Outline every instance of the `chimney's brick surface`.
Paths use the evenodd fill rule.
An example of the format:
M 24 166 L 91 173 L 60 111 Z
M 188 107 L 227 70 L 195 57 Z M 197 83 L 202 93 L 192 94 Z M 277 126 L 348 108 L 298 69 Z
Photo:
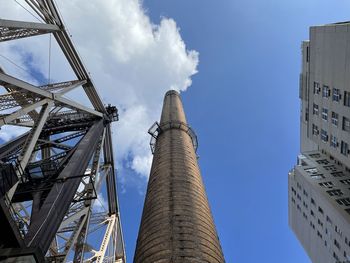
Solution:
M 135 253 L 134 263 L 183 263 L 190 262 L 203 263 L 207 262 L 214 263 L 221 263 L 225 262 L 212 217 L 198 165 L 197 158 L 190 135 L 186 132 L 187 128 L 186 119 L 179 94 L 175 91 L 169 91 L 165 96 L 160 125 L 162 130 L 157 139 L 142 217 Z

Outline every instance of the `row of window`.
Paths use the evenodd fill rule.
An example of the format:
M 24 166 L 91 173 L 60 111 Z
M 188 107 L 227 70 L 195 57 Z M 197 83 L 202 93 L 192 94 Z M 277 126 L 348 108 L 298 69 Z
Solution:
M 350 206 L 350 198 L 343 198 L 339 199 L 336 199 L 336 202 L 341 205 Z
M 310 157 L 316 159 L 317 159 L 321 157 L 321 154 L 317 153 L 312 153 L 314 154 L 309 154 Z
M 312 134 L 316 136 L 320 135 L 321 140 L 324 142 L 330 142 L 330 146 L 335 148 L 339 147 L 339 142 L 337 137 L 333 135 L 330 136 L 330 139 L 328 133 L 326 130 L 321 129 L 321 133 L 317 125 L 313 124 L 312 125 Z M 346 156 L 350 153 L 349 147 L 348 143 L 341 140 L 340 147 L 340 153 Z M 350 126 L 350 121 L 349 124 Z
M 346 131 L 350 132 L 350 119 L 344 116 L 343 115 L 342 122 L 342 128 L 345 132 Z M 331 116 L 331 123 L 336 126 L 338 127 L 339 119 L 339 114 L 335 112 L 332 111 Z M 328 112 L 329 112 L 327 108 L 322 108 L 322 113 L 321 115 L 323 120 L 328 121 Z M 313 106 L 313 114 L 315 115 L 319 115 L 319 107 L 318 105 L 314 103 Z
M 334 190 L 330 190 L 326 191 L 330 196 L 342 196 L 344 193 L 339 189 L 332 189 Z
M 317 217 L 317 222 L 321 229 L 322 228 L 323 230 L 324 226 L 324 225 L 322 221 L 318 218 Z M 340 244 L 334 237 L 334 244 L 340 251 L 341 249 Z M 336 226 L 334 228 L 335 232 L 336 232 L 341 235 L 340 229 Z M 310 225 L 315 231 L 315 225 L 311 219 L 310 221 Z M 323 239 L 323 237 L 320 231 L 317 230 L 317 236 Z M 311 216 L 315 218 L 316 219 L 315 213 L 314 213 L 312 209 L 310 211 Z M 306 213 L 304 211 L 303 213 L 303 217 L 307 220 L 308 218 Z M 332 226 L 332 222 L 328 216 L 327 217 L 327 222 L 329 222 Z M 328 234 L 328 230 L 329 229 L 325 228 L 325 233 Z M 348 244 L 347 239 L 345 236 L 345 243 Z M 327 246 L 327 242 L 325 239 L 325 246 Z M 344 255 L 346 255 L 346 253 L 344 250 Z M 323 211 L 321 208 L 322 213 L 323 215 Z M 298 210 L 300 210 L 300 205 L 299 208 Z M 320 212 L 320 208 L 319 206 L 319 210 Z
M 322 88 L 322 96 L 323 98 L 327 98 L 332 97 L 332 101 L 334 101 L 339 102 L 341 99 L 342 98 L 340 89 L 334 88 L 330 89 L 329 86 L 325 85 L 323 85 Z M 350 92 L 344 91 L 344 99 L 343 103 L 345 107 L 346 106 L 350 107 Z M 320 83 L 316 82 L 314 82 L 313 93 L 316 94 L 320 94 L 321 92 L 321 87 Z
M 332 183 L 334 182 L 329 181 L 325 182 L 319 183 L 320 186 L 326 188 L 333 188 L 334 184 Z M 350 179 L 346 179 L 344 180 L 340 180 L 341 183 L 346 185 L 350 185 Z M 337 177 L 336 175 L 335 177 Z
M 328 171 L 330 171 L 330 174 L 334 177 L 343 177 L 347 175 L 342 171 L 338 171 L 336 166 L 334 165 L 324 165 L 323 168 Z M 319 172 L 317 168 L 304 168 L 304 172 L 305 170 L 309 175 L 310 173 L 310 177 L 314 179 L 323 179 L 326 177 L 321 173 Z M 345 179 L 347 180 L 343 180 L 339 181 L 342 182 L 344 184 L 350 184 L 350 179 Z
M 341 205 L 350 206 L 350 198 L 339 198 L 341 199 L 336 199 L 336 202 Z M 343 192 L 339 189 L 333 189 L 335 190 L 331 190 L 327 191 L 328 194 L 332 196 L 339 196 L 343 195 Z M 323 209 L 319 206 L 317 206 L 315 201 L 311 196 L 310 200 L 312 205 L 318 208 L 318 212 L 322 215 L 326 214 L 324 213 Z M 297 191 L 292 187 L 291 186 L 291 190 L 294 196 L 297 196 L 301 203 L 301 197 Z M 342 237 L 342 232 L 338 226 L 334 224 L 334 231 L 339 234 L 340 237 Z M 326 219 L 326 220 L 329 224 L 333 226 L 333 223 L 327 214 Z M 350 240 L 348 240 L 346 236 L 345 238 L 345 242 L 350 248 Z M 315 218 L 317 217 L 316 216 L 314 212 L 311 208 L 310 210 L 310 214 Z M 323 229 L 323 223 L 318 217 L 318 223 Z M 308 207 L 307 203 L 303 200 L 303 206 L 307 209 L 309 208 Z M 350 183 L 350 179 L 345 179 L 347 180 L 341 180 L 341 182 L 346 182 Z M 301 184 L 297 183 L 297 188 L 302 189 Z M 308 195 L 304 188 L 303 192 L 306 197 L 308 197 Z M 301 213 L 301 208 L 298 203 L 297 208 Z M 303 215 L 305 219 L 307 219 L 307 215 L 303 211 Z M 292 198 L 292 203 L 296 204 L 295 203 L 295 200 L 292 195 L 291 200 Z M 346 208 L 345 210 L 350 214 L 350 208 Z M 332 181 L 327 183 L 329 183 L 333 185 Z M 326 235 L 328 232 L 326 227 L 326 229 Z
M 331 90 L 328 85 L 323 85 L 322 88 L 322 97 L 327 98 L 331 96 L 332 94 L 332 100 L 335 101 L 339 102 L 341 99 L 340 89 L 334 88 L 333 87 L 332 92 L 331 94 Z M 320 83 L 316 82 L 314 82 L 313 93 L 316 94 L 320 94 L 321 92 L 321 87 Z
M 317 222 L 321 229 L 326 229 L 325 230 L 325 234 L 328 235 L 328 231 L 327 227 L 324 228 L 324 225 L 320 218 L 317 218 Z M 333 237 L 333 243 L 335 247 L 337 247 L 338 251 L 341 251 L 341 245 L 337 239 Z M 297 207 L 297 211 L 298 209 L 301 214 L 301 211 L 305 220 L 309 220 L 307 215 L 304 211 L 302 212 L 301 208 L 298 203 Z M 334 231 L 339 234 L 340 237 L 342 237 L 342 233 L 340 229 L 336 226 L 334 226 Z M 323 240 L 323 236 L 321 232 L 317 229 L 317 236 L 322 240 Z M 311 219 L 310 222 L 310 226 L 316 231 L 315 225 Z M 350 240 L 348 240 L 346 236 L 345 239 L 345 244 L 349 246 L 350 248 Z M 339 260 L 339 258 L 337 254 L 333 250 L 333 257 L 338 260 Z M 310 213 L 312 217 L 316 218 L 315 214 L 312 209 L 310 209 Z M 331 220 L 327 215 L 327 222 L 331 225 L 333 225 Z M 318 207 L 318 211 L 323 215 L 324 213 L 321 207 Z M 299 195 L 292 186 L 292 192 L 296 195 L 300 196 Z M 326 239 L 325 237 L 324 244 L 327 248 L 327 238 Z M 345 250 L 343 252 L 344 257 L 347 258 L 347 254 Z M 316 205 L 314 200 L 311 197 L 311 200 L 312 204 Z M 293 197 L 292 196 L 292 201 L 295 205 L 295 201 Z M 303 202 L 305 207 L 306 207 L 307 209 L 307 205 L 305 206 L 305 202 Z

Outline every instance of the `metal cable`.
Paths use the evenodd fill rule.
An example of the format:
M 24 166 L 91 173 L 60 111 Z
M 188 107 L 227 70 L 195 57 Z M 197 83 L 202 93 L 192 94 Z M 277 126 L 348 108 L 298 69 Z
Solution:
M 16 0 L 13 1 L 15 2 L 30 14 L 40 22 L 42 21 L 31 12 Z
M 49 34 L 49 60 L 48 65 L 49 63 L 48 68 L 48 85 L 50 84 L 51 76 L 51 34 Z
M 105 212 L 107 211 L 106 207 L 104 205 L 101 200 L 100 200 L 98 196 L 97 196 L 96 200 L 97 198 L 97 200 L 101 205 Z M 103 198 L 102 194 L 101 197 Z
M 10 59 L 5 56 L 1 54 L 0 55 L 0 56 L 6 60 L 20 69 L 26 72 L 27 73 L 31 73 L 29 71 L 20 66 Z

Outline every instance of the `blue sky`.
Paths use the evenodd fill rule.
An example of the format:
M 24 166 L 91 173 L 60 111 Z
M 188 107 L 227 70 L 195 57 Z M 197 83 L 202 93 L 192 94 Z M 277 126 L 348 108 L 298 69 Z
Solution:
M 141 215 L 146 185 L 145 169 L 149 166 L 143 164 L 149 154 L 147 128 L 160 117 L 159 112 L 161 98 L 174 82 L 180 90 L 186 89 L 186 79 L 192 78 L 192 85 L 182 95 L 188 122 L 196 132 L 199 140 L 199 163 L 223 250 L 227 263 L 238 262 L 299 263 L 310 262 L 303 249 L 288 226 L 287 173 L 294 166 L 299 149 L 299 114 L 298 83 L 301 64 L 300 43 L 307 38 L 309 26 L 349 20 L 350 1 L 344 0 L 309 0 L 305 1 L 251 0 L 244 1 L 230 0 L 207 1 L 191 0 L 143 0 L 142 5 L 154 25 L 160 25 L 154 32 L 143 16 L 142 10 L 132 6 L 137 0 L 110 0 L 100 1 L 95 5 L 83 5 L 81 0 L 57 1 L 78 49 L 94 79 L 103 100 L 119 107 L 120 120 L 115 126 L 114 138 L 119 180 L 119 198 L 128 262 L 132 262 Z M 36 42 L 40 37 L 30 43 L 18 41 L 13 46 L 0 45 L 0 52 L 29 70 L 36 82 L 46 78 L 47 71 L 48 37 L 43 35 L 45 43 L 40 45 Z M 62 54 L 53 48 L 51 75 L 53 82 L 72 78 L 66 71 L 67 65 L 57 57 Z M 33 18 L 11 1 L 3 1 L 0 18 L 14 19 Z M 187 49 L 199 52 L 199 65 L 195 56 L 190 57 L 182 47 L 172 53 L 168 50 L 182 39 Z M 163 17 L 174 19 L 182 37 L 177 39 L 177 32 L 174 24 Z M 183 71 L 171 71 L 179 62 Z M 139 156 L 140 163 L 133 163 L 134 156 Z M 172 61 L 164 61 L 163 57 L 170 57 Z M 190 77 L 198 66 L 198 73 Z M 136 25 L 136 31 L 131 30 L 132 25 Z
M 143 4 L 153 23 L 159 23 L 161 17 L 169 17 L 175 20 L 188 49 L 196 49 L 199 53 L 199 73 L 192 78 L 193 84 L 182 96 L 185 109 L 189 123 L 195 130 L 199 139 L 199 161 L 208 196 L 225 256 L 227 262 L 286 262 L 301 263 L 310 261 L 288 225 L 287 184 L 287 173 L 295 163 L 299 148 L 299 117 L 298 82 L 301 64 L 300 44 L 302 40 L 308 39 L 308 26 L 349 20 L 350 3 L 346 1 L 317 0 L 305 1 L 263 1 L 255 0 L 245 1 L 221 0 L 217 1 L 153 0 L 144 0 Z M 128 262 L 132 262 L 137 233 L 142 211 L 143 197 L 136 188 L 129 188 L 120 198 L 120 203 L 128 258 Z

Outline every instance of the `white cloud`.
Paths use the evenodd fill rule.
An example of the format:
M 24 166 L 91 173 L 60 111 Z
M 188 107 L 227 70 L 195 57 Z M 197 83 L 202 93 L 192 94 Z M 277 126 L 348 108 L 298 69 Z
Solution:
M 141 175 L 145 175 L 148 176 L 149 170 L 151 166 L 152 162 L 152 158 L 151 154 L 148 154 L 143 156 L 141 155 L 135 155 L 133 159 L 131 168 Z
M 97 212 L 104 212 L 108 211 L 108 203 L 107 201 L 101 193 L 98 193 L 97 195 L 97 199 L 94 200 L 93 205 L 93 210 Z
M 24 127 L 20 127 L 10 126 L 6 125 L 6 126 L 1 127 L 0 132 L 0 140 L 7 141 L 8 141 L 14 137 L 21 135 L 28 131 L 29 129 Z
M 116 105 L 119 109 L 120 121 L 113 125 L 116 158 L 119 164 L 123 163 L 143 177 L 147 177 L 151 163 L 148 129 L 154 121 L 159 120 L 163 97 L 166 91 L 170 89 L 185 91 L 191 84 L 191 76 L 197 72 L 198 52 L 191 50 L 187 50 L 174 20 L 170 18 L 162 18 L 159 25 L 153 24 L 145 13 L 139 0 L 72 0 L 70 1 L 58 1 L 58 5 L 74 42 L 94 80 L 97 88 L 104 102 Z M 48 35 L 25 40 L 13 41 L 6 45 L 0 44 L 0 54 L 4 54 L 14 60 L 23 67 L 33 67 L 47 77 L 48 65 L 47 53 L 49 40 Z M 55 81 L 62 81 L 72 78 L 72 72 L 67 70 L 67 63 L 63 60 L 58 48 L 54 44 L 52 57 L 51 76 Z M 6 2 L 1 4 L 0 17 L 13 18 L 19 18 L 17 6 Z M 34 59 L 31 65 L 26 65 L 16 49 L 27 55 L 32 55 Z M 71 96 L 80 101 L 87 101 L 75 92 Z M 22 10 L 24 16 L 28 19 L 35 21 L 29 14 Z M 7 16 L 2 16 L 5 11 Z

